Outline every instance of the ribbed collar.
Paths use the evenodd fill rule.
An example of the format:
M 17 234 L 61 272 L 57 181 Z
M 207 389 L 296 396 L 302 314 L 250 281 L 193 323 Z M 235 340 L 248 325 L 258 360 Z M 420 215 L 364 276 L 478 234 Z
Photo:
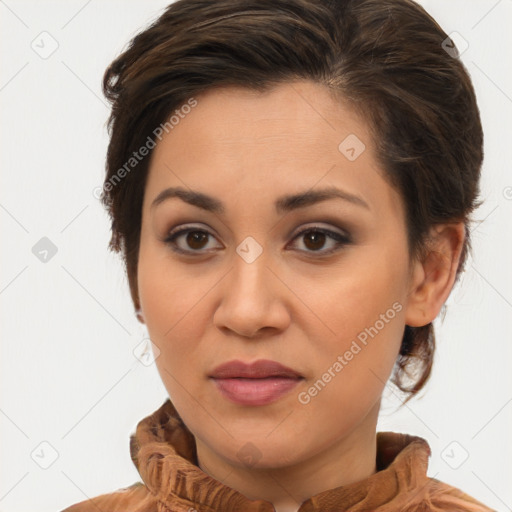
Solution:
M 199 512 L 215 510 L 226 512 L 275 512 L 272 504 L 264 500 L 250 500 L 242 494 L 211 477 L 198 466 L 195 439 L 183 422 L 168 398 L 159 409 L 139 422 L 135 433 L 129 437 L 131 457 L 145 484 L 158 501 L 172 509 L 177 503 L 193 508 Z M 321 492 L 302 503 L 298 512 L 314 512 L 349 509 L 354 512 L 365 510 L 398 510 L 415 495 L 417 499 L 429 480 L 426 474 L 431 451 L 426 441 L 419 437 L 393 432 L 377 432 L 377 472 L 362 481 Z

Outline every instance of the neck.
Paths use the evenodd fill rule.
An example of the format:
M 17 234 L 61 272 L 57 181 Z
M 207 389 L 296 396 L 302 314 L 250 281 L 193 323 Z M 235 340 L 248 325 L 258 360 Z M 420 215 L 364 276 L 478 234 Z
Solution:
M 364 480 L 376 472 L 376 426 L 380 403 L 377 403 L 364 420 L 351 432 L 310 457 L 294 464 L 275 468 L 242 468 L 217 454 L 196 438 L 198 460 L 200 468 L 209 475 L 253 500 L 260 499 L 271 502 L 277 512 L 296 512 L 304 501 L 313 496 L 327 490 Z

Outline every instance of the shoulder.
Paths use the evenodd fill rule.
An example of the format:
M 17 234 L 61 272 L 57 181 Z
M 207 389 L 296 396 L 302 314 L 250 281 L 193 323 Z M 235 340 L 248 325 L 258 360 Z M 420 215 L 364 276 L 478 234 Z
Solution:
M 426 494 L 425 501 L 429 503 L 428 511 L 433 511 L 437 512 L 446 511 L 471 512 L 497 512 L 459 489 L 434 478 L 429 478 L 428 483 L 425 487 Z
M 138 482 L 128 487 L 123 488 L 111 493 L 99 495 L 99 496 L 79 502 L 61 511 L 62 512 L 95 512 L 99 510 L 103 512 L 157 512 L 157 500 L 149 491 L 143 483 Z

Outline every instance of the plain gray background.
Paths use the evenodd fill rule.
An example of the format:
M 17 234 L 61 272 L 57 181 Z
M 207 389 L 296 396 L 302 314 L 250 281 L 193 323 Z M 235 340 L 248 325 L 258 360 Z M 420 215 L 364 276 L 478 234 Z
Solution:
M 1 342 L 0 467 L 0 512 L 57 511 L 76 502 L 130 485 L 140 478 L 129 456 L 129 437 L 139 420 L 156 410 L 167 396 L 154 364 L 146 366 L 136 357 L 147 332 L 136 320 L 120 260 L 107 251 L 110 224 L 93 192 L 103 181 L 108 106 L 99 88 L 104 69 L 136 32 L 160 14 L 168 1 L 44 1 L 0 0 L 1 66 L 0 70 L 1 152 L 0 218 L 2 229 L 2 263 L 0 267 Z M 511 170 L 512 58 L 512 0 L 427 0 L 420 2 L 449 34 L 457 31 L 469 45 L 461 57 L 474 81 L 485 133 L 485 157 L 482 182 L 483 205 L 476 213 L 472 233 L 474 249 L 462 281 L 449 298 L 445 320 L 436 319 L 438 349 L 431 381 L 419 397 L 397 411 L 401 399 L 391 387 L 387 388 L 378 430 L 392 430 L 426 437 L 432 450 L 428 475 L 460 488 L 501 512 L 512 509 L 512 371 L 512 270 L 512 174 Z

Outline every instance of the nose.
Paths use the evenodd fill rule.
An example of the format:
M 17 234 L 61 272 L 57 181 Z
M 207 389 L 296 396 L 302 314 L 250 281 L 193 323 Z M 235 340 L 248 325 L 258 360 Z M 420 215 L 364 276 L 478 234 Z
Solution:
M 233 259 L 233 265 L 231 269 L 223 280 L 219 289 L 221 297 L 213 318 L 214 324 L 218 329 L 226 332 L 230 331 L 247 338 L 254 338 L 278 333 L 285 330 L 290 322 L 290 315 L 287 298 L 291 293 L 271 264 L 270 258 L 265 251 L 254 261 L 250 262 L 235 253 Z

